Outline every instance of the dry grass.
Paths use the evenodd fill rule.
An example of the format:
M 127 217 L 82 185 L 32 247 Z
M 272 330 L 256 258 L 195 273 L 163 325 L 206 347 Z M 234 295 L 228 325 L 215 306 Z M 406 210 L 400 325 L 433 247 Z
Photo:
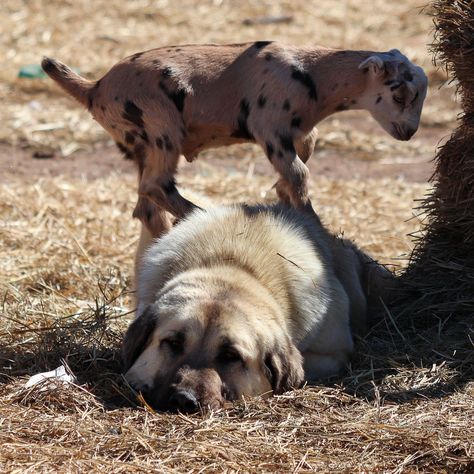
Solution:
M 25 182 L 13 179 L 0 185 L 0 472 L 313 472 L 474 472 L 472 421 L 474 417 L 473 327 L 466 318 L 453 325 L 441 318 L 426 324 L 416 317 L 399 319 L 388 310 L 376 321 L 366 341 L 361 341 L 347 376 L 327 384 L 306 388 L 266 400 L 244 400 L 222 412 L 187 417 L 152 412 L 140 404 L 120 376 L 118 349 L 130 315 L 133 253 L 137 238 L 137 223 L 129 218 L 136 199 L 135 176 L 117 174 L 94 180 L 80 180 L 65 176 Z M 426 68 L 433 83 L 423 119 L 424 128 L 451 125 L 458 110 L 450 104 L 454 88 L 436 89 L 444 76 L 434 70 L 424 45 L 429 42 L 430 18 L 417 15 L 411 0 L 397 2 L 344 0 L 258 2 L 137 0 L 130 2 L 96 0 L 93 13 L 90 2 L 4 0 L 0 25 L 5 46 L 0 52 L 7 67 L 0 71 L 0 92 L 2 99 L 0 141 L 35 149 L 59 149 L 64 156 L 80 148 L 92 149 L 108 139 L 86 114 L 45 80 L 18 80 L 15 75 L 20 65 L 38 62 L 42 54 L 54 55 L 94 78 L 124 55 L 160 44 L 204 41 L 235 41 L 269 38 L 300 44 L 317 43 L 341 47 L 384 49 L 398 46 Z M 312 182 L 313 198 L 324 220 L 334 232 L 342 232 L 386 264 L 403 266 L 413 244 L 407 235 L 420 229 L 420 219 L 413 216 L 413 201 L 426 195 L 428 186 L 392 179 L 359 181 L 318 178 Z M 214 167 L 203 159 L 185 168 L 180 181 L 184 193 L 199 203 L 269 200 L 274 176 L 257 170 L 262 154 L 250 145 L 209 153 L 218 157 L 232 153 L 240 158 L 238 168 Z M 323 139 L 319 145 L 373 160 L 390 157 L 415 157 L 432 152 L 431 145 L 418 138 L 406 144 L 394 142 L 358 114 L 331 119 L 321 126 Z M 77 385 L 46 391 L 23 388 L 29 375 L 56 367 L 65 361 L 78 378 Z M 292 15 L 290 23 L 246 26 L 242 21 L 263 15 Z
M 216 414 L 190 417 L 151 413 L 140 405 L 121 377 L 118 350 L 129 317 L 131 270 L 137 232 L 136 223 L 123 217 L 129 215 L 135 198 L 135 181 L 133 176 L 114 175 L 96 182 L 81 182 L 62 177 L 42 180 L 34 184 L 11 183 L 2 187 L 0 196 L 1 240 L 1 291 L 3 315 L 0 331 L 1 356 L 0 415 L 0 465 L 3 472 L 81 472 L 85 470 L 115 472 L 211 472 L 222 471 L 267 472 L 467 472 L 474 461 L 471 428 L 474 411 L 474 386 L 466 382 L 472 378 L 472 353 L 458 352 L 470 328 L 460 327 L 455 335 L 442 329 L 400 327 L 388 314 L 378 322 L 368 340 L 361 343 L 348 376 L 326 386 L 309 387 L 268 400 L 247 400 Z M 387 179 L 382 182 L 334 181 L 321 178 L 312 183 L 313 197 L 319 204 L 324 221 L 336 231 L 342 228 L 384 262 L 408 249 L 406 234 L 420 224 L 410 219 L 412 199 L 424 193 L 427 187 Z M 232 173 L 204 168 L 197 174 L 183 173 L 182 186 L 199 202 L 207 206 L 210 201 L 267 200 L 272 178 L 239 171 Z M 78 378 L 78 386 L 67 386 L 52 392 L 23 388 L 28 375 L 58 366 L 64 360 Z

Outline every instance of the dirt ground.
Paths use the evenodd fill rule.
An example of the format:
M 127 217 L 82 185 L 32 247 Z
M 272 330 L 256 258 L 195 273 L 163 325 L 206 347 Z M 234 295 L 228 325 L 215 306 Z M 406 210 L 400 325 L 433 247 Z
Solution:
M 408 157 L 399 152 L 391 152 L 379 158 L 375 152 L 373 157 L 368 160 L 366 152 L 362 154 L 356 150 L 349 150 L 348 154 L 336 148 L 326 147 L 322 149 L 317 148 L 308 165 L 312 176 L 322 175 L 335 179 L 399 178 L 408 182 L 427 182 L 433 172 L 433 152 L 451 132 L 447 127 L 428 128 L 422 127 L 413 139 L 414 146 L 418 146 L 421 151 Z M 134 163 L 124 160 L 115 146 L 104 142 L 94 149 L 76 152 L 73 156 L 64 157 L 57 153 L 48 153 L 44 156 L 29 148 L 24 149 L 6 145 L 0 145 L 0 182 L 20 179 L 24 182 L 30 182 L 38 178 L 51 177 L 63 175 L 75 178 L 97 179 L 108 175 L 112 172 L 135 173 Z M 195 163 L 189 164 L 183 159 L 179 171 L 186 175 L 199 174 L 201 166 L 233 169 L 242 169 L 249 166 L 249 160 L 233 156 L 232 151 L 221 149 L 205 152 Z M 263 154 L 257 147 L 247 146 L 252 151 L 251 155 L 255 173 L 271 176 L 276 174 L 268 164 Z M 358 129 L 366 131 L 367 127 L 362 126 L 356 115 L 352 113 L 345 121 L 357 134 Z M 376 130 L 376 125 L 371 125 Z

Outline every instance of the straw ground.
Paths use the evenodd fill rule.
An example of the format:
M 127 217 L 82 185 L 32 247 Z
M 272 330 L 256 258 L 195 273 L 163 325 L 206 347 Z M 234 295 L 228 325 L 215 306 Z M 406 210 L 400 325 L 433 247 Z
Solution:
M 474 406 L 472 327 L 466 320 L 450 326 L 444 318 L 421 326 L 417 318 L 400 320 L 388 308 L 375 322 L 367 339 L 358 342 L 358 349 L 346 377 L 265 400 L 244 400 L 219 413 L 186 417 L 151 412 L 121 380 L 118 347 L 130 317 L 133 256 L 138 227 L 130 217 L 134 205 L 136 178 L 130 163 L 122 161 L 93 120 L 44 80 L 21 80 L 14 77 L 19 65 L 38 61 L 42 54 L 55 55 L 95 78 L 123 55 L 160 44 L 271 38 L 302 44 L 317 43 L 342 47 L 379 48 L 382 37 L 388 48 L 398 47 L 427 68 L 432 84 L 420 133 L 404 145 L 382 135 L 369 119 L 349 112 L 324 123 L 318 152 L 312 159 L 312 197 L 325 223 L 400 272 L 413 245 L 409 234 L 416 232 L 424 220 L 412 207 L 429 192 L 428 177 L 435 144 L 449 132 L 458 111 L 451 101 L 454 88 L 442 84 L 445 77 L 431 66 L 425 45 L 429 41 L 430 18 L 416 13 L 408 0 L 391 5 L 381 1 L 257 2 L 170 2 L 162 1 L 96 2 L 97 15 L 90 12 L 90 2 L 5 2 L 8 19 L 2 18 L 8 68 L 1 71 L 0 91 L 4 94 L 0 156 L 0 294 L 2 303 L 0 325 L 0 466 L 1 472 L 237 472 L 472 472 L 474 465 L 472 426 Z M 197 163 L 183 165 L 179 183 L 185 194 L 205 206 L 215 202 L 271 201 L 274 176 L 258 148 L 243 146 L 206 153 Z M 77 378 L 77 384 L 49 390 L 23 388 L 29 375 L 54 368 L 64 362 Z M 32 160 L 35 156 L 57 155 L 49 160 Z

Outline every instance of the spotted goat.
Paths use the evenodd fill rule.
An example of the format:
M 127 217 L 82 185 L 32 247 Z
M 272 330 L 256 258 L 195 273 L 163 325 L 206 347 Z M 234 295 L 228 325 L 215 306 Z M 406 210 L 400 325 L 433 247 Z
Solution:
M 313 152 L 317 136 L 316 124 L 335 112 L 351 109 L 366 109 L 390 135 L 399 140 L 409 140 L 417 129 L 427 89 L 427 79 L 422 69 L 411 62 L 397 49 L 384 52 L 337 50 L 322 48 L 297 48 L 269 41 L 260 41 L 252 43 L 221 45 L 187 45 L 160 48 L 134 54 L 115 65 L 98 81 L 88 81 L 55 59 L 43 58 L 43 70 L 68 93 L 89 109 L 93 116 L 110 134 L 126 157 L 136 161 L 139 173 L 138 201 L 133 215 L 142 221 L 142 239 L 158 236 L 171 226 L 166 211 L 180 219 L 196 206 L 178 193 L 175 178 L 178 160 L 181 153 L 190 162 L 204 149 L 245 142 L 259 143 L 280 177 L 276 186 L 279 198 L 301 210 L 311 205 L 308 196 L 308 170 L 305 163 Z

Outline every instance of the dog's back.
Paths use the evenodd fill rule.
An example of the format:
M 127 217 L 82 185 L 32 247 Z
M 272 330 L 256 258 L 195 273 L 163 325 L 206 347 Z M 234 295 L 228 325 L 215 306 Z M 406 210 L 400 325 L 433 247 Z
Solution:
M 197 210 L 153 245 L 144 256 L 138 280 L 138 296 L 139 308 L 146 306 L 167 281 L 175 275 L 193 268 L 231 266 L 244 269 L 251 274 L 274 294 L 278 304 L 297 319 L 295 329 L 304 331 L 304 316 L 310 308 L 305 308 L 308 292 L 317 293 L 321 310 L 325 311 L 327 296 L 322 289 L 327 277 L 332 278 L 332 259 L 327 234 L 316 217 L 312 218 L 280 205 L 270 206 L 242 206 L 218 207 L 208 210 Z

